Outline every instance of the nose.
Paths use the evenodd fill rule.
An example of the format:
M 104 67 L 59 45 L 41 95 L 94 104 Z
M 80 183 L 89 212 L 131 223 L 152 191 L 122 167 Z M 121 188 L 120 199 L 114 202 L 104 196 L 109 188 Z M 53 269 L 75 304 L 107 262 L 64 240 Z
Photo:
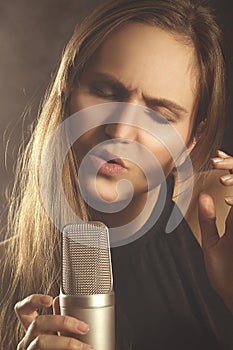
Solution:
M 109 123 L 106 123 L 105 128 L 105 132 L 108 137 L 112 138 L 116 138 L 118 139 L 135 141 L 137 138 L 138 129 L 136 125 L 135 124 L 135 118 L 137 118 L 138 110 L 137 111 L 137 106 L 132 104 L 128 104 L 124 103 L 126 104 L 118 104 L 113 114 L 109 119 Z
M 107 124 L 105 127 L 105 134 L 109 137 L 113 139 L 121 139 L 122 141 L 127 140 L 135 141 L 137 136 L 136 137 L 137 134 L 136 127 L 122 123 L 113 123 L 111 124 Z

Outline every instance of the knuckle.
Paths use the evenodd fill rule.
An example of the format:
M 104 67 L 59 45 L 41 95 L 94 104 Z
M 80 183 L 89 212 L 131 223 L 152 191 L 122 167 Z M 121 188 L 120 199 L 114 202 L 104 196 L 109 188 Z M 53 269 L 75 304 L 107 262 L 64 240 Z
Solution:
M 42 334 L 38 335 L 35 339 L 33 343 L 34 346 L 33 349 L 35 348 L 36 349 L 43 349 L 44 346 L 45 348 L 46 342 L 46 336 L 45 334 Z
M 40 321 L 38 316 L 37 318 L 32 321 L 30 325 L 30 329 L 32 332 L 36 332 L 40 329 L 39 324 L 40 326 Z
M 14 306 L 14 312 L 15 310 L 16 314 L 18 314 L 22 311 L 21 310 L 25 304 L 33 304 L 35 301 L 35 295 L 31 295 L 29 296 L 28 296 L 22 300 L 17 302 Z
M 62 324 L 64 328 L 64 329 L 68 329 L 70 326 L 72 322 L 71 323 L 71 318 L 70 317 L 65 315 L 65 316 L 62 317 Z
M 25 303 L 30 304 L 35 304 L 37 298 L 36 295 L 32 294 L 32 295 L 27 296 L 24 300 Z
M 29 327 L 30 331 L 35 332 L 38 330 L 38 323 L 37 319 L 36 319 L 32 321 Z
M 74 349 L 79 349 L 81 350 L 82 348 L 82 344 L 81 342 L 76 340 L 73 338 L 68 338 L 67 341 L 66 348 L 71 350 Z

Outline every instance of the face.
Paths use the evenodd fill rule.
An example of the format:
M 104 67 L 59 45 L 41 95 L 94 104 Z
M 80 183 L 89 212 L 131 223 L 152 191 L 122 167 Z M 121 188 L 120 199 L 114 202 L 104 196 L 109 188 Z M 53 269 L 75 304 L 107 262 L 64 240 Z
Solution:
M 132 23 L 112 34 L 98 49 L 86 66 L 82 75 L 73 90 L 70 101 L 70 115 L 87 107 L 110 102 L 126 102 L 150 108 L 167 119 L 172 127 L 176 130 L 185 144 L 189 146 L 194 121 L 196 98 L 196 81 L 197 73 L 195 69 L 195 51 L 192 45 L 187 45 L 179 37 L 155 27 L 137 23 Z M 148 183 L 144 173 L 136 163 L 127 157 L 127 148 L 131 141 L 141 144 L 152 153 L 159 163 L 165 177 L 170 173 L 174 165 L 172 157 L 165 146 L 157 139 L 145 130 L 136 126 L 127 125 L 122 122 L 103 125 L 91 129 L 78 139 L 74 146 L 79 165 L 91 148 L 108 140 L 111 144 L 102 149 L 104 154 L 97 154 L 92 160 L 93 168 L 100 167 L 95 180 L 97 192 L 105 201 L 124 200 L 127 195 L 127 190 L 123 191 L 122 196 L 117 197 L 116 186 L 119 180 L 126 179 L 133 185 L 135 197 L 139 197 L 148 191 Z M 106 154 L 110 157 L 117 154 L 118 143 L 110 142 L 116 139 L 124 146 L 125 158 L 123 153 L 120 159 L 115 159 L 116 163 L 106 163 Z M 88 187 L 92 182 L 87 180 L 90 174 L 86 174 Z M 142 157 L 139 150 L 138 158 Z

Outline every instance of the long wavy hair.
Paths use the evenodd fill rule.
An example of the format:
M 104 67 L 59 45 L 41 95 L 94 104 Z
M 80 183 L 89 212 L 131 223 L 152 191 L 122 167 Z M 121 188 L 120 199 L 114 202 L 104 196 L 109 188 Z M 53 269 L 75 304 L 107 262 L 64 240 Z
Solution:
M 0 299 L 1 304 L 0 335 L 1 349 L 15 349 L 24 332 L 14 314 L 14 304 L 28 295 L 34 293 L 45 293 L 55 296 L 59 294 L 60 246 L 60 237 L 59 232 L 47 216 L 40 197 L 39 184 L 39 169 L 42 151 L 47 141 L 56 129 L 69 114 L 69 100 L 75 81 L 81 74 L 88 61 L 103 42 L 112 33 L 128 23 L 139 22 L 158 27 L 175 34 L 184 39 L 187 45 L 191 44 L 195 46 L 199 74 L 197 103 L 198 107 L 193 132 L 195 134 L 197 126 L 201 120 L 206 120 L 205 137 L 199 139 L 191 155 L 192 159 L 197 171 L 206 169 L 209 159 L 220 144 L 224 124 L 225 104 L 224 62 L 221 44 L 221 31 L 216 23 L 214 15 L 205 3 L 197 0 L 116 0 L 103 4 L 85 19 L 76 29 L 64 52 L 59 69 L 54 80 L 49 86 L 34 130 L 24 153 L 20 155 L 18 164 L 15 184 L 12 193 L 8 221 L 7 243 L 5 247 L 5 262 L 3 267 L 2 284 Z M 71 206 L 78 216 L 85 221 L 89 220 L 87 208 L 81 196 L 77 183 L 77 168 L 74 153 L 70 150 L 66 159 L 63 175 L 64 190 Z M 56 176 L 55 155 L 51 149 L 51 163 L 47 168 L 48 177 Z M 56 211 L 62 214 L 62 207 L 58 199 L 54 204 Z M 52 200 L 54 187 L 48 195 Z M 119 340 L 120 345 L 123 341 Z

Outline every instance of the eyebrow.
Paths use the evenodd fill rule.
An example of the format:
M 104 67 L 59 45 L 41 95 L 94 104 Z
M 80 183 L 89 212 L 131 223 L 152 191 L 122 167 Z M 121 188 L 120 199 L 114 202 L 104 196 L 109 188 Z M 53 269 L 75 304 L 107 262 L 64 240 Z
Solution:
M 165 98 L 151 97 L 145 97 L 144 95 L 144 99 L 148 104 L 150 106 L 159 106 L 167 108 L 174 111 L 179 112 L 186 114 L 188 114 L 188 112 L 185 108 L 174 101 Z M 129 94 L 133 92 L 132 90 L 127 89 L 127 87 L 114 76 L 108 73 L 102 72 L 92 72 L 91 77 L 94 78 L 101 79 L 101 82 L 109 84 L 112 87 L 118 90 L 124 91 L 125 93 Z

